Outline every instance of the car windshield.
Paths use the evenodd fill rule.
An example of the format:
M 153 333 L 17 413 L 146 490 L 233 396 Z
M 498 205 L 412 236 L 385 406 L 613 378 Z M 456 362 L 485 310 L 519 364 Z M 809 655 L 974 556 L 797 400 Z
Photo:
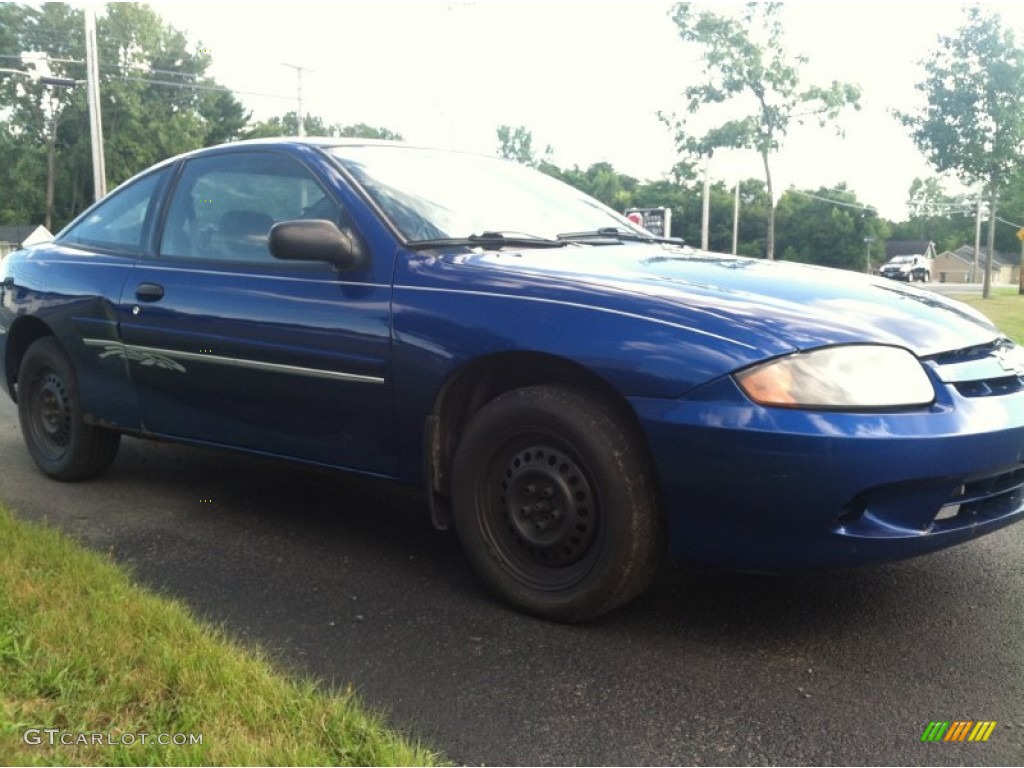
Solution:
M 330 148 L 330 152 L 352 175 L 407 240 L 418 241 L 463 238 L 490 233 L 553 239 L 560 234 L 614 229 L 649 236 L 623 216 L 570 186 L 541 173 L 509 161 L 457 152 L 385 145 L 347 145 Z
M 890 264 L 896 265 L 908 263 L 912 263 L 914 256 L 898 256 L 891 259 Z

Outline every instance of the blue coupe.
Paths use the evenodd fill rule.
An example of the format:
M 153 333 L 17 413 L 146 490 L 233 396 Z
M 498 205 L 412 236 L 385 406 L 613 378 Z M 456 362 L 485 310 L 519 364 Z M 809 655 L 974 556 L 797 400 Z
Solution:
M 491 158 L 371 141 L 281 139 L 225 145 L 172 158 L 133 178 L 73 221 L 51 242 L 13 253 L 0 265 L 0 363 L 31 456 L 45 475 L 68 482 L 97 476 L 113 462 L 121 434 L 218 447 L 419 484 L 426 492 L 436 527 L 454 527 L 472 566 L 496 594 L 523 611 L 564 622 L 593 618 L 634 597 L 650 583 L 666 550 L 684 561 L 740 569 L 840 566 L 898 559 L 964 542 L 1024 517 L 1024 353 L 983 317 L 960 303 L 887 280 L 827 269 L 704 253 L 649 233 L 580 192 L 524 167 Z

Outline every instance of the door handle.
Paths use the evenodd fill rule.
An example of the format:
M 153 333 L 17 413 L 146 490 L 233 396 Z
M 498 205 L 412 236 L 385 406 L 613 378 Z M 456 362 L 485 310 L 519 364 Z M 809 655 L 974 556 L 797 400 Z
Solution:
M 140 283 L 135 290 L 135 296 L 139 301 L 152 302 L 160 300 L 164 295 L 164 288 L 160 284 L 148 283 Z

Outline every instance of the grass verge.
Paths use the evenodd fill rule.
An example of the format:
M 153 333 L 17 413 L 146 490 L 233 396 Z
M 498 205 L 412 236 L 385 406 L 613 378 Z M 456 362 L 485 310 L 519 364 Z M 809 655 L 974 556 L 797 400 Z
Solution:
M 353 695 L 328 696 L 309 681 L 297 682 L 275 671 L 265 657 L 228 639 L 223 632 L 199 624 L 183 604 L 157 596 L 133 584 L 125 570 L 52 529 L 18 520 L 9 511 L 0 508 L 0 763 L 8 765 L 435 765 L 439 757 L 388 730 L 380 718 L 367 712 Z
M 1020 344 L 1024 344 L 1024 296 L 1019 295 L 1017 287 L 993 289 L 989 299 L 983 299 L 978 295 L 952 295 L 951 297 L 972 306 L 980 311 L 996 324 L 1003 332 Z

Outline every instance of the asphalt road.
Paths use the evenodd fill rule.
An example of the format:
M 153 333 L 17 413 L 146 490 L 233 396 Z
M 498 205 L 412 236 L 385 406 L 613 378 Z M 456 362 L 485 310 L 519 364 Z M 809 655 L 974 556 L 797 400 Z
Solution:
M 126 439 L 114 468 L 100 480 L 71 486 L 48 481 L 36 471 L 23 447 L 13 405 L 0 397 L 0 497 L 26 518 L 49 520 L 135 568 L 139 582 L 188 602 L 200 615 L 271 651 L 282 664 L 340 686 L 352 683 L 369 702 L 458 762 L 473 764 L 857 764 L 1024 765 L 1024 524 L 959 548 L 901 564 L 866 570 L 774 577 L 697 573 L 669 564 L 651 592 L 602 620 L 583 626 L 561 626 L 523 617 L 494 603 L 478 585 L 460 554 L 454 535 L 433 532 L 418 494 L 389 484 L 322 474 L 231 455 Z M 987 744 L 920 743 L 929 720 L 998 720 Z

